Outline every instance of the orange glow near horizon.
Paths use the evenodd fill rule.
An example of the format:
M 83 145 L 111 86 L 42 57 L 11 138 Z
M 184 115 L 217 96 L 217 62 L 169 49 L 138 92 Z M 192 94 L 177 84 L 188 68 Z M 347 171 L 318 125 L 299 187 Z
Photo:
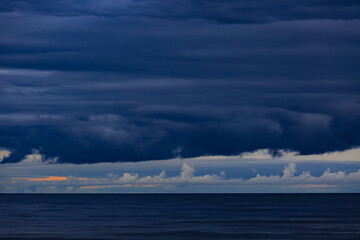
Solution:
M 46 176 L 48 177 L 36 178 L 24 178 L 20 177 L 16 178 L 12 178 L 10 179 L 20 180 L 37 181 L 67 181 L 68 179 L 68 177 L 54 176 Z M 87 178 L 78 178 L 78 180 L 90 180 Z

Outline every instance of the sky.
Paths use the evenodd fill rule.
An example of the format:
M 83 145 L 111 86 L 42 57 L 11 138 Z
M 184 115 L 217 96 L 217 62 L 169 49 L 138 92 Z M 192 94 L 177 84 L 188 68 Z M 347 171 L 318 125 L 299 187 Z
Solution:
M 0 192 L 327 192 L 360 192 L 360 29 L 360 3 L 356 0 L 254 0 L 250 1 L 156 0 L 55 0 L 51 1 L 31 0 L 1 0 L 0 8 Z

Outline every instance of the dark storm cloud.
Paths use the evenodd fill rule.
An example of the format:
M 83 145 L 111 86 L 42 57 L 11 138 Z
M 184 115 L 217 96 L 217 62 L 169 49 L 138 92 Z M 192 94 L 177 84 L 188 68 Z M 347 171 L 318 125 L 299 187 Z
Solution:
M 0 47 L 0 146 L 14 152 L 2 162 L 18 161 L 35 149 L 49 157 L 59 157 L 60 161 L 77 163 L 111 161 L 134 161 L 171 158 L 178 154 L 177 149 L 182 149 L 181 156 L 190 157 L 205 155 L 231 155 L 263 148 L 272 148 L 275 155 L 277 149 L 290 149 L 306 154 L 346 149 L 360 145 L 360 67 L 359 3 L 355 1 L 48 1 L 1 1 L 0 26 L 1 30 Z

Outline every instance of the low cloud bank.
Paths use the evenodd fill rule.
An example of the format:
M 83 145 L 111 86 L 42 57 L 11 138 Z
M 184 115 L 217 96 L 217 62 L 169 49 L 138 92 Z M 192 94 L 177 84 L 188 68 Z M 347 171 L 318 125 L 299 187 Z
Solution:
M 113 192 L 119 189 L 130 192 L 135 189 L 146 192 L 146 189 L 152 188 L 152 192 L 156 191 L 161 192 L 170 190 L 174 191 L 196 186 L 203 186 L 210 191 L 212 187 L 227 186 L 231 186 L 235 189 L 238 189 L 251 187 L 255 189 L 260 186 L 268 186 L 271 188 L 288 188 L 304 190 L 305 189 L 324 189 L 335 190 L 338 186 L 349 185 L 360 185 L 360 169 L 354 172 L 338 171 L 332 171 L 328 169 L 319 176 L 312 176 L 309 171 L 304 171 L 299 174 L 297 174 L 296 163 L 291 163 L 284 168 L 281 174 L 272 174 L 268 175 L 256 174 L 256 176 L 247 179 L 241 178 L 228 178 L 224 171 L 217 173 L 211 173 L 200 175 L 196 175 L 196 171 L 194 167 L 184 163 L 179 174 L 172 177 L 167 176 L 165 169 L 158 174 L 143 176 L 139 173 L 135 172 L 126 172 L 119 175 L 115 173 L 108 173 L 106 177 L 100 178 L 94 178 L 67 176 L 45 176 L 40 177 L 22 178 L 17 177 L 3 180 L 3 186 L 7 187 L 1 191 L 16 191 L 17 186 L 32 192 L 54 192 L 58 191 L 69 192 L 96 192 L 101 189 L 105 191 Z

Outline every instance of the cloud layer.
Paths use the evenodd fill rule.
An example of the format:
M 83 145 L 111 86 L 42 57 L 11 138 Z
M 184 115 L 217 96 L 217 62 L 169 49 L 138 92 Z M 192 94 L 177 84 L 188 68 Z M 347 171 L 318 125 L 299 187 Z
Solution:
M 227 178 L 226 173 L 224 171 L 202 175 L 195 175 L 195 169 L 187 164 L 183 163 L 179 176 L 168 177 L 163 169 L 159 174 L 144 176 L 140 177 L 139 173 L 126 172 L 121 175 L 113 173 L 108 173 L 106 177 L 98 178 L 89 178 L 69 176 L 22 177 L 13 177 L 2 181 L 2 187 L 1 192 L 17 192 L 21 191 L 30 192 L 120 192 L 131 192 L 135 191 L 146 192 L 171 192 L 186 191 L 191 192 L 198 187 L 204 189 L 200 192 L 223 192 L 217 188 L 224 186 L 231 192 L 268 192 L 277 191 L 284 192 L 295 191 L 299 192 L 314 191 L 348 191 L 345 186 L 350 186 L 351 191 L 360 191 L 357 187 L 360 183 L 360 170 L 348 173 L 344 171 L 331 172 L 329 168 L 319 176 L 312 176 L 309 171 L 304 171 L 296 176 L 296 164 L 292 163 L 285 167 L 281 174 L 266 176 L 258 173 L 256 176 L 248 179 L 238 178 Z
M 1 163 L 18 162 L 37 148 L 48 158 L 57 158 L 58 162 L 83 163 L 168 159 L 176 156 L 195 157 L 206 155 L 235 155 L 268 147 L 275 156 L 278 149 L 287 149 L 306 154 L 313 154 L 352 148 L 360 145 L 360 69 L 357 64 L 360 60 L 360 5 L 358 1 L 324 1 L 320 0 L 298 1 L 279 0 L 275 1 L 155 1 L 76 1 L 72 0 L 47 2 L 41 1 L 4 1 L 0 2 L 0 26 L 2 30 L 0 42 L 0 147 L 13 153 Z
M 358 154 L 357 158 L 349 159 L 353 153 L 358 153 L 360 149 L 355 149 L 346 152 L 318 155 L 309 160 L 307 156 L 295 155 L 289 152 L 281 157 L 272 159 L 270 155 L 264 150 L 238 157 L 213 156 L 188 159 L 175 158 L 170 160 L 85 164 L 57 164 L 55 159 L 47 159 L 38 151 L 34 150 L 32 154 L 27 155 L 25 159 L 17 163 L 0 164 L 0 192 L 80 192 L 89 192 L 93 193 L 106 192 L 205 192 L 305 192 L 360 192 L 360 159 Z

